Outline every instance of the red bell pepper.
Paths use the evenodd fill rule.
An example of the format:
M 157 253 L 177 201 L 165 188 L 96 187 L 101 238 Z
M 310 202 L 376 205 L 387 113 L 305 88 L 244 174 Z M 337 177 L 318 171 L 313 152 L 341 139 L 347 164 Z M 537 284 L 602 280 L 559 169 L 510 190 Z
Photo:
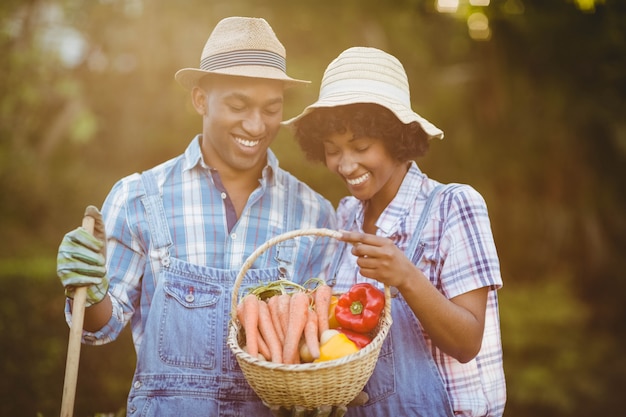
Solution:
M 385 303 L 385 298 L 384 293 L 369 283 L 359 283 L 352 286 L 349 291 L 341 295 L 335 308 L 335 317 L 341 327 L 361 333 L 367 333 L 375 329 L 380 319 Z
M 338 331 L 344 334 L 360 349 L 366 346 L 370 343 L 372 339 L 369 335 L 342 328 L 337 328 Z

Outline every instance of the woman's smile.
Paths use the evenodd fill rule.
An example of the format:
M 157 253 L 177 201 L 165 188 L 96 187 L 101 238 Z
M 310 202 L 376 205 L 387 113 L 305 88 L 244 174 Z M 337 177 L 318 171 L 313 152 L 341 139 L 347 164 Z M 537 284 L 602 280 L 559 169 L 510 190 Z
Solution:
M 349 178 L 345 178 L 346 182 L 351 186 L 355 186 L 359 185 L 363 183 L 369 179 L 371 173 L 367 172 L 366 173 L 356 178 L 351 179 Z

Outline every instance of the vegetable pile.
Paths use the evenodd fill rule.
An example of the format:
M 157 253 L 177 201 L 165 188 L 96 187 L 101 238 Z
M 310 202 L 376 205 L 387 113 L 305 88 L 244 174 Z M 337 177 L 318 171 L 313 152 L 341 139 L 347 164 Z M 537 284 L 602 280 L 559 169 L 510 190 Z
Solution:
M 260 359 L 278 363 L 293 364 L 333 360 L 356 352 L 370 343 L 384 309 L 385 299 L 383 292 L 368 283 L 354 284 L 347 293 L 334 295 L 331 287 L 320 278 L 312 278 L 302 285 L 282 279 L 248 289 L 239 301 L 237 307 L 237 317 L 244 331 L 245 337 L 245 352 Z

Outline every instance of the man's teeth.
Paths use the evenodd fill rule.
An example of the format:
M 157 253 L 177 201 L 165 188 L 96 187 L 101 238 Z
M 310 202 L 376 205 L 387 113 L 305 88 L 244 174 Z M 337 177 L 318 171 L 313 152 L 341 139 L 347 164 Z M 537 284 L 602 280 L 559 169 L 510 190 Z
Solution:
M 259 144 L 260 141 L 258 139 L 257 141 L 247 140 L 240 138 L 236 137 L 235 140 L 240 144 L 247 147 L 253 147 Z
M 357 185 L 362 183 L 368 179 L 369 177 L 369 173 L 367 173 L 355 179 L 346 179 L 346 180 L 349 185 Z

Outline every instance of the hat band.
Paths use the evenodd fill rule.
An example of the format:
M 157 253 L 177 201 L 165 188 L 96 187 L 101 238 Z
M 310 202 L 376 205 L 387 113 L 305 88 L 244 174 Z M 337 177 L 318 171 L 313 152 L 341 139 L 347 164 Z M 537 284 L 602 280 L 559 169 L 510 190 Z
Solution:
M 286 73 L 286 62 L 284 57 L 274 52 L 258 50 L 237 50 L 239 51 L 225 52 L 209 56 L 202 59 L 200 65 L 200 69 L 207 71 L 213 71 L 226 68 L 238 66 L 252 65 L 267 66 L 276 68 Z
M 400 103 L 409 108 L 411 107 L 410 102 L 410 96 L 407 90 L 398 87 L 384 81 L 361 79 L 344 79 L 331 82 L 322 86 L 320 92 L 319 99 L 324 99 L 335 95 L 363 93 L 386 97 Z

